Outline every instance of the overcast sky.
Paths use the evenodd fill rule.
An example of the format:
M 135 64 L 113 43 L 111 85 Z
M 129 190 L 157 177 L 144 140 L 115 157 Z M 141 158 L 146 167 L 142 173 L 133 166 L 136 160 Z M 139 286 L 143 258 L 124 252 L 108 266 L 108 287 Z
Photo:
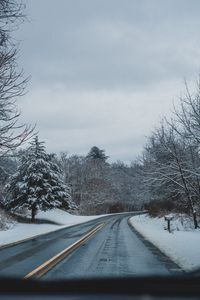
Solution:
M 28 85 L 28 93 L 18 101 L 25 122 L 36 123 L 40 138 L 45 141 L 48 151 L 54 152 L 67 151 L 71 154 L 86 154 L 93 145 L 105 149 L 112 161 L 121 160 L 127 162 L 133 160 L 140 154 L 146 138 L 158 123 L 162 115 L 169 114 L 174 99 L 175 103 L 184 87 L 183 82 L 184 77 L 190 82 L 194 82 L 200 70 L 200 0 L 170 0 L 166 1 L 158 0 L 69 0 L 27 0 L 27 6 L 26 11 L 30 20 L 20 27 L 17 33 L 17 38 L 21 40 L 20 63 L 27 75 L 31 75 L 31 79 Z

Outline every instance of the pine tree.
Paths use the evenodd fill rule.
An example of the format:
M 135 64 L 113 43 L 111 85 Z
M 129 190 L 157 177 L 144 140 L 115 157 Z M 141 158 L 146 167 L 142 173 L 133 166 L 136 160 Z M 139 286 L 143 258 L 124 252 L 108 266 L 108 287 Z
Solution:
M 7 188 L 10 195 L 9 200 L 7 200 L 6 207 L 10 209 L 26 208 L 31 211 L 33 222 L 38 209 L 45 211 L 57 207 L 61 207 L 70 208 L 71 201 L 69 193 L 69 190 L 62 180 L 61 174 L 58 166 L 55 161 L 54 156 L 46 153 L 45 149 L 44 142 L 39 142 L 38 137 L 35 137 L 30 146 L 22 157 L 17 171 L 11 178 Z
M 98 160 L 106 161 L 108 158 L 109 157 L 105 155 L 105 150 L 102 150 L 97 147 L 98 146 L 93 146 L 89 152 L 87 156 L 87 158 L 92 159 L 100 159 Z

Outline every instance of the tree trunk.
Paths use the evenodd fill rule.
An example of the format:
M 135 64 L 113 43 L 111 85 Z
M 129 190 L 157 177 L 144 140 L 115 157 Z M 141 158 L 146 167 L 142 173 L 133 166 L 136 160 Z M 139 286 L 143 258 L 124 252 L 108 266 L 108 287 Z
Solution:
M 34 223 L 37 209 L 36 206 L 36 204 L 33 204 L 31 210 L 31 222 Z
M 197 216 L 195 211 L 193 211 L 192 214 L 193 215 L 194 227 L 196 230 L 198 227 Z

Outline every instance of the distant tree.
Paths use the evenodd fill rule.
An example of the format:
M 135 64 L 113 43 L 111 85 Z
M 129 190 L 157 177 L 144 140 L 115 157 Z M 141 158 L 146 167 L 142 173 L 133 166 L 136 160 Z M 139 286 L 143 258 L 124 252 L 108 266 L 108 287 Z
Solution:
M 59 163 L 63 171 L 65 181 L 70 187 L 73 201 L 78 205 L 80 214 L 95 214 L 106 213 L 110 211 L 113 206 L 120 211 L 123 206 L 123 210 L 130 211 L 136 209 L 141 209 L 143 202 L 143 197 L 139 194 L 143 188 L 140 184 L 139 187 L 140 179 L 138 170 L 139 166 L 134 165 L 130 166 L 123 164 L 125 163 L 120 162 L 109 164 L 103 159 L 97 158 L 74 155 L 68 157 L 66 153 L 62 153 L 60 156 L 60 161 Z
M 15 210 L 21 208 L 26 208 L 31 211 L 32 217 L 33 222 L 38 209 L 45 211 L 56 207 L 65 206 L 66 209 L 70 208 L 71 200 L 68 187 L 64 183 L 58 166 L 55 161 L 54 156 L 46 153 L 44 143 L 38 141 L 38 137 L 35 137 L 27 151 L 26 155 L 23 155 L 17 172 L 12 176 L 8 185 L 7 189 L 9 193 L 9 197 L 5 204 L 8 209 Z
M 126 209 L 126 211 L 137 209 L 141 209 L 141 207 L 143 203 L 143 197 L 141 197 L 140 193 L 142 192 L 140 191 L 141 187 L 140 183 L 141 179 L 140 178 L 139 165 L 136 164 L 136 162 L 130 166 L 125 164 L 120 161 L 115 162 L 117 163 L 112 163 L 111 166 L 110 182 L 111 182 L 113 187 L 115 191 L 115 200 L 119 203 L 123 204 L 124 209 Z
M 3 200 L 5 196 L 5 186 L 10 176 L 15 172 L 16 172 L 17 164 L 15 159 L 11 157 L 0 157 L 0 207 L 3 206 Z
M 17 165 L 15 158 L 11 157 L 6 157 L 8 158 L 2 157 L 0 157 L 0 185 L 3 184 L 5 184 L 11 174 L 12 174 L 16 171 Z
M 73 155 L 69 157 L 68 158 L 67 153 L 61 153 L 59 163 L 60 167 L 62 170 L 64 177 L 64 182 L 68 185 L 70 186 L 71 195 L 74 202 L 79 206 L 84 196 L 83 195 L 85 183 L 87 180 L 88 175 L 86 166 L 87 166 L 86 160 L 84 156 Z
M 105 150 L 99 149 L 98 147 L 94 146 L 93 146 L 86 157 L 89 159 L 98 159 L 104 161 L 106 161 L 108 158 L 109 157 L 105 155 Z

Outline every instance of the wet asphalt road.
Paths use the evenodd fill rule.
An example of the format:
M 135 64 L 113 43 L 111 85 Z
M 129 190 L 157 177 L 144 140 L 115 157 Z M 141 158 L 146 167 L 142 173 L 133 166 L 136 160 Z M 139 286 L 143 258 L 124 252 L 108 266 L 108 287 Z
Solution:
M 105 226 L 92 237 L 58 264 L 45 275 L 41 278 L 46 279 L 63 279 L 76 278 L 117 276 L 118 277 L 145 275 L 153 275 L 158 274 L 165 275 L 178 272 L 178 267 L 152 245 L 146 242 L 136 233 L 130 227 L 127 222 L 130 216 L 135 214 L 119 214 L 100 218 L 83 224 L 70 227 L 32 239 L 18 245 L 0 250 L 0 276 L 11 276 L 23 278 L 27 274 L 58 253 L 79 239 L 98 224 L 105 222 Z

